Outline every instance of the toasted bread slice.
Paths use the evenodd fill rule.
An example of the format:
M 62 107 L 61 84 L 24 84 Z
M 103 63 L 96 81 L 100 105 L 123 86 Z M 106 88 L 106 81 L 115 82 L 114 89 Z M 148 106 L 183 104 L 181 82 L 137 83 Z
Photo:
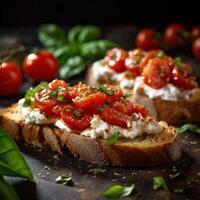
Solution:
M 62 130 L 52 125 L 39 125 L 27 123 L 21 118 L 17 104 L 11 105 L 13 106 L 3 109 L 0 114 L 0 125 L 16 140 L 21 140 L 40 148 L 49 148 L 61 154 L 65 151 L 66 147 L 72 155 L 79 157 L 82 160 L 102 165 L 123 166 L 152 166 L 167 163 L 179 159 L 181 155 L 181 149 L 176 136 L 177 136 L 174 128 L 167 125 L 167 123 L 163 122 L 164 130 L 162 134 L 145 135 L 132 139 L 119 139 L 114 145 L 107 145 L 103 139 L 91 139 L 90 137 L 86 137 L 76 133 L 68 132 Z

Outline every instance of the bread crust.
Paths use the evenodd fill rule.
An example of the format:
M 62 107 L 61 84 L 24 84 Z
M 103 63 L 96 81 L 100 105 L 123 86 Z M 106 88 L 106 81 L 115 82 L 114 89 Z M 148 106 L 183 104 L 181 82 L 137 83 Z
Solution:
M 98 164 L 103 165 L 107 165 L 128 167 L 133 166 L 151 166 L 163 164 L 179 159 L 181 155 L 181 149 L 177 139 L 175 130 L 171 127 L 166 126 L 165 132 L 167 132 L 168 138 L 164 141 L 147 145 L 136 142 L 132 144 L 129 139 L 121 139 L 117 141 L 114 145 L 106 145 L 105 140 L 99 139 L 91 139 L 90 137 L 86 137 L 79 134 L 69 132 L 65 132 L 58 128 L 54 126 L 44 125 L 39 125 L 27 123 L 22 119 L 19 113 L 17 104 L 13 104 L 12 106 L 4 109 L 0 112 L 0 125 L 15 139 L 19 141 L 21 140 L 40 148 L 49 148 L 61 154 L 65 152 L 67 148 L 71 154 L 81 159 L 89 162 Z

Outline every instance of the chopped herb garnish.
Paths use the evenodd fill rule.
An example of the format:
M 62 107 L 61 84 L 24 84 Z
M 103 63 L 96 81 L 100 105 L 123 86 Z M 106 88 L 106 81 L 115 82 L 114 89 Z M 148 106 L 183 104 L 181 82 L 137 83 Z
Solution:
M 104 106 L 100 106 L 96 107 L 96 110 L 102 112 L 106 109 L 106 108 L 105 104 Z
M 42 82 L 37 86 L 33 88 L 32 87 L 28 89 L 28 91 L 26 93 L 24 98 L 25 100 L 23 104 L 23 107 L 27 107 L 31 105 L 32 100 L 34 97 L 36 93 L 37 92 L 41 89 L 45 89 L 48 85 L 48 83 L 44 81 Z
M 128 98 L 132 96 L 132 93 L 126 93 L 122 96 L 125 98 Z
M 134 189 L 135 191 L 135 184 L 133 184 L 130 186 L 114 185 L 107 189 L 103 194 L 103 196 L 104 196 L 109 199 L 116 199 L 129 196 L 133 191 Z
M 187 131 L 194 133 L 200 133 L 200 127 L 199 127 L 195 124 L 187 124 L 183 125 L 179 127 L 176 128 L 177 133 L 181 134 L 182 133 L 186 132 Z
M 63 97 L 65 96 L 60 96 L 62 95 L 58 96 L 57 95 L 56 99 L 61 102 L 67 102 L 68 100 Z
M 174 58 L 174 59 L 177 66 L 180 70 L 183 70 L 184 66 L 184 64 L 181 57 L 178 57 Z
M 160 50 L 159 53 L 156 54 L 156 57 L 159 58 L 163 58 L 165 54 L 166 53 L 162 50 Z
M 184 192 L 184 189 L 180 188 L 178 188 L 174 189 L 175 194 L 176 193 L 180 193 L 179 194 Z
M 52 98 L 57 98 L 58 94 L 58 93 L 60 90 L 60 88 L 57 88 L 53 90 L 49 93 L 49 96 Z
M 158 190 L 158 189 L 162 188 L 166 190 L 167 188 L 166 182 L 165 181 L 163 177 L 154 177 L 153 180 L 153 188 L 154 190 Z
M 92 168 L 94 169 L 90 169 L 89 172 L 92 172 L 94 174 L 102 173 L 106 172 L 106 170 L 101 168 Z
M 55 181 L 57 183 L 61 184 L 66 185 L 70 183 L 72 183 L 72 177 L 71 176 L 61 175 L 62 176 L 58 176 Z
M 74 110 L 73 113 L 76 117 L 80 117 L 82 114 L 82 112 L 81 111 L 77 109 L 78 110 Z
M 112 145 L 115 144 L 119 137 L 120 133 L 120 132 L 117 128 L 114 133 L 111 137 L 106 140 L 106 144 L 108 145 Z
M 114 91 L 112 90 L 107 89 L 106 86 L 102 85 L 100 85 L 96 87 L 97 90 L 105 93 L 108 95 L 110 95 L 110 96 L 114 94 Z

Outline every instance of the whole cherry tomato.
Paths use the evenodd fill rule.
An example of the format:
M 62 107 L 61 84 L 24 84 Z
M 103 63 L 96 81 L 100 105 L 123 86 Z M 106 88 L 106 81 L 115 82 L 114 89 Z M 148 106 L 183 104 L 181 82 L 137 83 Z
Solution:
M 196 26 L 194 27 L 193 27 L 191 31 L 191 35 L 192 39 L 194 39 L 198 37 L 200 37 L 200 26 Z
M 195 39 L 192 45 L 192 51 L 194 56 L 198 59 L 200 59 L 200 37 L 199 37 Z
M 182 46 L 188 43 L 189 39 L 189 34 L 185 28 L 182 24 L 174 23 L 175 24 L 170 24 L 166 29 L 164 33 L 164 41 L 165 45 L 169 47 L 173 47 L 173 48 L 175 47 Z
M 75 130 L 82 130 L 90 127 L 90 122 L 92 118 L 92 114 L 88 113 L 87 113 L 73 105 L 67 105 L 62 109 L 60 113 L 61 117 L 62 120 L 71 128 Z
M 2 62 L 4 63 L 0 64 L 0 96 L 6 96 L 10 95 L 15 94 L 21 85 L 22 83 L 22 75 L 20 70 L 16 64 L 9 62 Z
M 56 74 L 57 74 L 58 68 L 59 65 L 57 60 L 53 55 L 53 54 L 48 51 L 42 51 L 38 53 L 32 53 L 27 56 L 24 60 L 23 65 L 23 69 L 26 74 L 31 78 L 36 81 L 49 81 L 55 78 Z
M 125 59 L 127 58 L 128 54 L 125 50 L 116 48 L 109 50 L 108 51 L 104 59 L 104 63 L 112 69 L 119 73 L 125 71 L 126 67 L 125 69 Z
M 141 63 L 146 54 L 146 51 L 145 51 L 141 49 L 136 49 L 132 51 L 130 51 L 128 52 L 128 56 L 125 61 L 125 65 L 127 70 L 130 72 L 135 76 L 136 76 L 140 75 L 142 71 L 141 68 Z
M 171 75 L 172 71 L 172 67 L 169 65 L 168 61 L 158 58 L 152 58 L 151 60 L 150 58 L 146 66 L 144 67 L 143 71 L 144 83 L 153 88 L 158 89 L 166 85 L 170 80 Z
M 135 41 L 135 45 L 139 48 L 146 49 L 144 50 L 156 49 L 160 48 L 161 44 L 161 40 L 162 40 L 161 34 L 157 32 L 153 29 L 149 28 L 148 28 L 141 30 L 137 35 Z

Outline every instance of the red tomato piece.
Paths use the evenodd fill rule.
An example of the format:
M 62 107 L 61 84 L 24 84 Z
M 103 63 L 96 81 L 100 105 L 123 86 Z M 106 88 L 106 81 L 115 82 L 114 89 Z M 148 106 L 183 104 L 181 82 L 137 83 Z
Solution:
M 196 26 L 192 28 L 191 33 L 192 39 L 194 39 L 198 37 L 200 37 L 200 26 Z
M 144 83 L 153 88 L 158 89 L 166 85 L 169 81 L 171 76 L 172 70 L 172 69 L 168 62 L 165 60 L 158 58 L 153 58 L 149 60 L 147 64 L 144 68 L 143 71 Z
M 122 113 L 115 109 L 111 107 L 108 107 L 100 114 L 101 118 L 110 124 L 122 127 L 127 127 L 127 122 L 131 120 L 131 117 L 123 113 Z
M 134 107 L 132 103 L 128 100 L 124 100 L 122 101 L 116 101 L 113 106 L 114 108 L 115 109 L 120 112 L 124 114 L 126 114 L 130 116 L 134 113 Z
M 21 85 L 22 83 L 22 76 L 21 72 L 19 68 L 16 64 L 8 62 L 2 62 L 4 63 L 0 64 L 0 96 L 6 96 L 15 94 Z
M 52 80 L 56 76 L 58 69 L 59 64 L 58 63 L 57 59 L 53 56 L 53 54 L 48 51 L 42 51 L 38 53 L 32 53 L 27 56 L 24 60 L 23 65 L 23 69 L 26 74 L 31 78 L 36 81 L 48 81 Z
M 153 29 L 149 28 L 148 28 L 141 30 L 137 35 L 135 41 L 136 46 L 139 48 L 146 49 L 144 50 L 156 49 L 160 48 L 161 44 L 161 40 L 162 40 L 161 34 L 157 32 Z
M 48 88 L 52 90 L 59 88 L 67 88 L 68 87 L 67 83 L 63 80 L 56 80 L 58 79 L 54 80 L 50 83 L 49 84 Z
M 60 113 L 61 117 L 61 118 L 66 125 L 75 130 L 82 130 L 90 127 L 90 122 L 92 118 L 92 114 L 84 112 L 84 111 L 79 108 L 76 107 L 72 105 L 67 105 L 62 109 Z
M 194 56 L 198 59 L 200 59 L 200 37 L 199 37 L 195 39 L 192 45 L 192 51 Z
M 127 58 L 128 54 L 125 50 L 116 48 L 113 49 L 109 50 L 108 51 L 104 59 L 104 64 L 108 66 L 115 71 L 119 73 L 125 71 L 126 67 L 125 69 L 125 59 Z
M 164 35 L 164 42 L 167 46 L 172 47 L 176 47 L 181 45 L 181 46 L 187 43 L 189 38 L 189 34 L 185 28 L 182 24 L 174 23 L 175 24 L 170 24 L 166 29 Z

